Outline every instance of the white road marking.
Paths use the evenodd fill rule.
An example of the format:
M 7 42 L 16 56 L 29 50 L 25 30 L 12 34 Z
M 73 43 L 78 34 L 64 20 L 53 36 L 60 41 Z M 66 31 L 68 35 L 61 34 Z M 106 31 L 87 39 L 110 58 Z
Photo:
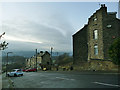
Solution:
M 94 83 L 102 85 L 111 86 L 116 87 L 120 87 L 120 85 L 109 84 L 105 83 L 97 82 L 92 82 Z
M 64 78 L 60 77 L 55 77 L 59 79 L 70 80 L 76 80 L 74 79 Z
M 42 83 L 47 83 L 45 82 L 39 82 Z
M 76 80 L 74 79 L 69 79 L 72 80 Z

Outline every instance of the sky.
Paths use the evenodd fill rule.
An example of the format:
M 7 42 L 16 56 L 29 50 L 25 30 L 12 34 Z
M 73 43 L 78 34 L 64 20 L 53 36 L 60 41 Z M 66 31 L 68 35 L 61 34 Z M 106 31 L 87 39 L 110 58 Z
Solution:
M 72 52 L 72 47 L 73 49 L 72 42 L 72 35 L 74 34 L 86 24 L 87 24 L 88 20 L 88 19 L 94 12 L 100 8 L 100 7 L 99 3 L 102 4 L 106 4 L 107 8 L 108 8 L 108 12 L 117 12 L 118 10 L 118 2 L 1 2 L 3 3 L 0 3 L 1 10 L 0 15 L 1 15 L 0 20 L 1 20 L 0 25 L 0 34 L 3 34 L 1 33 L 6 32 L 6 34 L 2 37 L 1 41 L 7 41 L 9 44 L 7 49 L 5 50 L 10 51 L 33 51 L 36 49 L 40 50 L 41 51 L 50 51 L 50 48 L 53 47 L 53 51 L 56 52 Z

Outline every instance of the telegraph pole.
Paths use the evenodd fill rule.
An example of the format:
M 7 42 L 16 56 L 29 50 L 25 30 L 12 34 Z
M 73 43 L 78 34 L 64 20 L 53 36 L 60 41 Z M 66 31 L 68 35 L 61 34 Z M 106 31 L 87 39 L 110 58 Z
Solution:
M 51 47 L 51 61 L 52 59 L 52 53 L 53 47 Z
M 31 57 L 30 59 L 30 69 L 31 67 Z
M 52 57 L 52 53 L 53 47 L 51 47 L 51 64 L 50 69 L 51 71 L 51 67 L 53 64 Z
M 101 7 L 101 3 L 99 1 L 99 7 Z
M 36 50 L 36 73 L 37 71 L 37 48 Z

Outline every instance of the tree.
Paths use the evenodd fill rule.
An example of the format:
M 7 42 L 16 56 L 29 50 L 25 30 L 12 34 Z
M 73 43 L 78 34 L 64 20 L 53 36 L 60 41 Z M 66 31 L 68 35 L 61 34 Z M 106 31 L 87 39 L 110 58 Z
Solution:
M 10 71 L 13 69 L 18 68 L 25 68 L 26 58 L 22 56 L 9 56 L 9 58 L 8 63 L 9 63 L 7 67 L 9 68 L 6 70 Z M 6 62 L 7 58 L 5 55 L 2 59 L 4 64 L 3 65 L 2 70 L 5 71 L 6 69 L 5 66 L 6 68 L 5 64 L 7 61 Z
M 117 65 L 120 65 L 120 38 L 119 38 L 115 39 L 115 40 L 112 44 L 109 49 L 109 55 L 113 63 Z
M 72 59 L 73 60 L 71 56 L 70 57 L 68 53 L 65 53 L 59 56 L 58 57 L 57 64 L 61 65 L 70 63 L 71 61 L 72 63 Z
M 8 42 L 7 44 L 4 40 L 4 42 L 0 43 L 0 50 L 3 50 L 7 48 Z M 0 40 L 4 34 L 5 36 L 5 31 L 1 36 L 0 34 Z

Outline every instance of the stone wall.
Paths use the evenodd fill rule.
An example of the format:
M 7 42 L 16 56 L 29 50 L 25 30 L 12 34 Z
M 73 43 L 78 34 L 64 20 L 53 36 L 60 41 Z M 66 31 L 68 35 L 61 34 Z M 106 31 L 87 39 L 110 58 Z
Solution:
M 79 64 L 80 61 L 87 61 L 88 52 L 87 39 L 87 26 L 87 25 L 83 27 L 85 28 L 83 28 L 75 34 L 73 36 L 73 54 L 74 62 L 72 63 L 76 64 Z
M 104 16 L 103 23 L 103 38 L 104 36 L 103 41 L 104 47 L 103 51 L 104 49 L 104 54 L 105 58 L 103 58 L 107 60 L 111 59 L 109 57 L 109 53 L 108 55 L 109 48 L 113 42 L 116 38 L 120 37 L 120 29 L 119 28 L 120 24 L 120 20 L 118 20 L 114 17 L 112 17 L 108 15 L 105 17 Z M 106 27 L 109 25 L 111 25 L 111 27 Z
M 78 66 L 79 65 L 74 65 L 74 70 L 81 71 L 87 70 L 94 71 L 118 71 L 118 66 L 114 64 L 110 61 L 106 61 L 96 60 L 92 60 L 88 62 L 80 62 L 82 63 Z
M 106 16 L 107 14 L 106 15 L 107 11 L 107 8 L 106 7 L 102 7 L 94 13 L 89 19 L 88 24 L 88 60 L 95 59 L 104 59 L 103 44 L 103 15 Z M 98 47 L 98 55 L 95 55 L 94 52 L 94 46 L 97 45 Z M 93 34 L 95 29 L 96 30 L 98 31 L 97 37 L 98 35 L 98 38 L 96 39 L 94 39 L 94 34 Z
M 109 12 L 108 14 L 107 9 L 108 8 L 104 5 L 102 5 L 101 8 L 94 13 L 93 14 L 89 19 L 88 22 L 88 24 L 83 27 L 83 28 L 73 35 L 73 57 L 74 61 L 73 64 L 78 65 L 76 64 L 80 65 L 81 62 L 93 60 L 110 60 L 108 51 L 110 46 L 114 40 L 115 39 L 119 37 L 120 37 L 120 20 L 116 18 L 116 12 Z M 96 40 L 94 37 L 94 30 L 98 30 L 98 35 L 97 33 L 98 38 Z M 97 45 L 98 47 L 98 53 L 96 56 L 94 50 L 95 47 L 93 46 Z

